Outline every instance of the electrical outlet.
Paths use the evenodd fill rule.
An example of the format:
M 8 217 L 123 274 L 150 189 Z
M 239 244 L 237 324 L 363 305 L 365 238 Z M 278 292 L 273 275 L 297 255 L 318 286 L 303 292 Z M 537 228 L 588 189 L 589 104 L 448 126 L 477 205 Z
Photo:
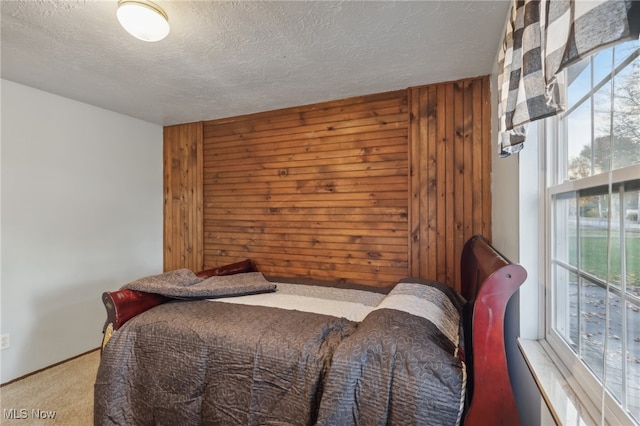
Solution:
M 0 350 L 3 350 L 9 348 L 10 344 L 10 335 L 8 334 L 2 334 L 0 337 Z

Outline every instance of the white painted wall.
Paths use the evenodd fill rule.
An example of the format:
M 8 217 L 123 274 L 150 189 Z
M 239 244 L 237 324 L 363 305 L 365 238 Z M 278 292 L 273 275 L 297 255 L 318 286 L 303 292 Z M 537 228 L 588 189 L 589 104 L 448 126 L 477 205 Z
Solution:
M 537 426 L 546 425 L 550 415 L 532 376 L 517 345 L 517 337 L 523 337 L 536 339 L 539 322 L 537 299 L 538 295 L 537 264 L 537 245 L 538 213 L 532 203 L 536 202 L 538 179 L 532 171 L 537 165 L 537 153 L 536 146 L 527 144 L 522 152 L 506 158 L 499 158 L 497 154 L 497 122 L 494 117 L 494 141 L 496 145 L 492 159 L 492 241 L 496 248 L 512 261 L 520 263 L 527 271 L 528 278 L 520 289 L 512 298 L 508 305 L 505 321 L 506 349 L 510 377 L 519 412 L 520 421 L 523 426 Z M 497 114 L 497 105 L 492 110 Z M 496 105 L 497 99 L 493 98 Z M 534 220 L 530 222 L 532 216 Z
M 525 147 L 521 153 L 505 158 L 498 158 L 496 148 L 492 165 L 493 169 L 492 184 L 493 207 L 492 211 L 493 241 L 497 248 L 513 261 L 520 263 L 527 271 L 527 280 L 519 290 L 521 302 L 519 306 L 520 312 L 520 337 L 535 340 L 541 338 L 541 322 L 539 300 L 540 289 L 539 274 L 539 241 L 541 229 L 539 225 L 539 210 L 542 206 L 540 198 L 538 151 L 537 140 L 537 125 L 530 126 Z
M 547 425 L 551 416 L 528 367 L 517 345 L 517 338 L 538 339 L 542 319 L 540 315 L 539 298 L 539 248 L 538 244 L 539 228 L 539 155 L 536 141 L 528 140 L 520 153 L 504 158 L 498 157 L 498 100 L 497 95 L 498 51 L 491 79 L 492 87 L 492 138 L 494 145 L 492 155 L 492 241 L 496 248 L 512 261 L 519 263 L 527 270 L 527 280 L 509 302 L 505 319 L 506 349 L 510 377 L 519 412 L 520 421 L 523 426 L 536 426 Z
M 130 280 L 162 271 L 162 205 L 163 201 L 162 160 L 162 128 L 163 127 L 1 79 L 2 88 L 1 167 L 1 316 L 0 333 L 10 333 L 11 346 L 1 352 L 0 382 L 4 383 L 33 371 L 100 346 L 102 326 L 106 316 L 100 297 L 103 291 L 116 289 Z

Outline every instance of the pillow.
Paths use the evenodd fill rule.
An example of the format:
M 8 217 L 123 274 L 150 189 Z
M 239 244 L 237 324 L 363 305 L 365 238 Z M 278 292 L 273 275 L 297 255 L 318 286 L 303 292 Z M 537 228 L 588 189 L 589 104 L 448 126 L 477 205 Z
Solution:
M 170 297 L 188 299 L 205 299 L 236 296 L 275 291 L 276 285 L 265 279 L 262 273 L 255 272 L 221 276 L 214 276 L 203 280 L 199 278 L 191 271 L 187 269 L 182 269 L 140 279 L 123 286 L 127 289 L 159 294 Z
M 262 273 L 258 272 L 250 272 L 221 276 L 213 276 L 202 281 L 196 286 L 205 289 L 209 296 L 208 298 L 214 298 L 236 296 L 262 293 L 267 292 L 272 292 L 276 290 L 276 285 L 266 279 Z
M 194 272 L 188 269 L 185 268 L 166 272 L 161 274 L 144 277 L 129 283 L 122 287 L 123 288 L 153 293 L 159 293 L 152 290 L 156 289 L 160 289 L 168 287 L 183 287 L 190 286 L 199 282 L 202 280 L 196 276 Z

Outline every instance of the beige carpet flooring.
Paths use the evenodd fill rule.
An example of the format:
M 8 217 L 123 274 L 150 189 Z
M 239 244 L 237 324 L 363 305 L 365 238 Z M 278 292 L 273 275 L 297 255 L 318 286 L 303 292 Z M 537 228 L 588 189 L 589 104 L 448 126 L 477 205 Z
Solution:
M 100 351 L 98 350 L 81 356 L 4 386 L 0 387 L 0 425 L 55 425 L 88 426 L 93 425 L 93 388 L 100 358 Z

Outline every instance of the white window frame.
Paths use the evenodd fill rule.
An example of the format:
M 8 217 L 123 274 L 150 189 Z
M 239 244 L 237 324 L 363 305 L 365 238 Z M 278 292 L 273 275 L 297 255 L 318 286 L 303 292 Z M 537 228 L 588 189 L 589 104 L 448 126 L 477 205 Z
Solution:
M 541 284 L 544 295 L 544 303 L 545 339 L 562 366 L 574 376 L 568 382 L 593 419 L 599 419 L 602 424 L 622 425 L 635 423 L 600 381 L 583 362 L 563 338 L 553 328 L 553 315 L 555 315 L 554 295 L 551 287 L 553 270 L 552 258 L 553 250 L 553 208 L 552 197 L 555 195 L 593 187 L 612 184 L 637 179 L 640 175 L 640 165 L 634 165 L 578 180 L 556 184 L 555 176 L 568 162 L 567 144 L 560 141 L 558 135 L 562 131 L 565 141 L 567 136 L 566 122 L 561 121 L 560 117 L 553 117 L 542 121 L 539 125 L 538 140 L 540 147 L 546 147 L 540 158 L 544 160 L 540 171 L 543 175 L 541 192 L 544 196 L 540 211 L 544 225 L 544 232 L 539 243 L 544 247 L 544 254 L 541 260 Z M 560 129 L 561 123 L 566 124 Z M 588 400 L 584 401 L 585 396 Z
M 551 197 L 555 194 L 592 187 L 586 183 L 601 184 L 608 184 L 608 174 L 595 176 L 579 183 L 574 181 L 563 183 L 554 188 L 545 188 L 545 223 L 546 251 L 544 261 L 545 268 L 546 298 L 545 304 L 546 308 L 546 341 L 567 370 L 574 375 L 573 387 L 578 386 L 574 391 L 578 396 L 585 395 L 589 401 L 582 401 L 594 419 L 602 419 L 604 410 L 604 424 L 619 425 L 635 423 L 627 414 L 600 381 L 579 358 L 573 350 L 562 337 L 552 327 L 552 318 L 555 308 L 551 286 L 553 269 L 551 262 L 552 244 Z M 613 172 L 613 183 L 631 180 L 640 176 L 640 164 Z M 557 148 L 555 139 L 552 144 L 553 150 Z

